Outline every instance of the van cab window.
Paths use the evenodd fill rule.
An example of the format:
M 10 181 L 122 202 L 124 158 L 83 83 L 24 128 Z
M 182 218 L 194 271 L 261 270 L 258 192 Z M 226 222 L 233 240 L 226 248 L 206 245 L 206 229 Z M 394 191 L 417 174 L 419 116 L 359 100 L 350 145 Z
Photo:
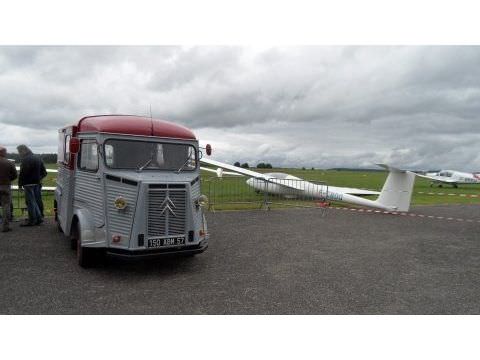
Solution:
M 194 146 L 186 144 L 178 144 L 129 140 L 111 139 L 106 141 L 105 146 L 105 162 L 107 167 L 118 169 L 151 170 L 175 170 L 190 171 L 196 169 L 197 165 L 197 158 Z
M 60 163 L 64 163 L 65 157 L 65 135 L 63 131 L 59 133 L 58 150 L 57 154 L 58 154 L 57 162 Z
M 81 170 L 92 171 L 97 171 L 99 166 L 98 153 L 98 147 L 97 143 L 93 140 L 82 140 L 81 145 L 79 161 L 79 167 Z
M 64 153 L 63 162 L 66 164 L 68 164 L 70 160 L 70 145 L 71 135 L 66 135 L 65 138 L 64 145 L 63 150 L 64 148 Z

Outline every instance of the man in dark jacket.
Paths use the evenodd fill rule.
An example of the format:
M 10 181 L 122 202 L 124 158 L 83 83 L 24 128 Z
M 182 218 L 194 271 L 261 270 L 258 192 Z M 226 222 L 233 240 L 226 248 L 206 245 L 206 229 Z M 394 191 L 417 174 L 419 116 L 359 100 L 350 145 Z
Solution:
M 41 196 L 41 181 L 47 174 L 43 161 L 38 157 L 34 155 L 30 149 L 25 145 L 20 145 L 17 147 L 21 160 L 20 173 L 18 183 L 19 187 L 23 187 L 25 194 L 26 203 L 29 217 L 27 221 L 19 226 L 29 226 L 40 225 L 43 221 L 43 204 Z
M 2 232 L 7 232 L 12 230 L 9 226 L 9 222 L 11 217 L 11 182 L 17 178 L 17 172 L 14 163 L 10 161 L 6 158 L 6 149 L 0 145 L 0 204 L 2 207 Z

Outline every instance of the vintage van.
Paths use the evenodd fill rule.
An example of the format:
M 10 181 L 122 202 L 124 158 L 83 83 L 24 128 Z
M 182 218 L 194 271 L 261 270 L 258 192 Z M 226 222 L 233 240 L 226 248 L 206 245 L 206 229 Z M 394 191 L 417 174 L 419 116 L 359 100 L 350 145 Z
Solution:
M 57 187 L 55 193 L 55 216 L 59 229 L 70 238 L 72 245 L 77 251 L 78 262 L 82 267 L 93 265 L 104 254 L 125 257 L 142 258 L 169 254 L 192 255 L 203 252 L 208 246 L 208 234 L 204 211 L 208 199 L 201 193 L 199 160 L 202 155 L 198 141 L 192 131 L 179 125 L 146 117 L 126 115 L 100 115 L 84 117 L 75 124 L 59 130 Z

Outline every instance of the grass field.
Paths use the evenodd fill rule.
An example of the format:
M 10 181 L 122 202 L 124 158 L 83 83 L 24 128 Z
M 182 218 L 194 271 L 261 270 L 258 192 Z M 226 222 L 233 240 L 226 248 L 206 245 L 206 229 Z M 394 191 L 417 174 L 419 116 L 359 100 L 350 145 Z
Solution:
M 277 168 L 278 169 L 260 169 L 254 170 L 260 172 L 283 172 L 311 181 L 322 181 L 332 186 L 351 187 L 374 190 L 380 191 L 389 173 L 381 171 L 377 172 L 371 171 L 347 171 L 325 170 L 310 170 Z M 480 204 L 480 197 L 476 197 L 460 196 L 460 194 L 473 195 L 480 195 L 480 185 L 461 185 L 457 188 L 446 185 L 440 188 L 436 185 L 430 188 L 430 181 L 416 177 L 412 200 L 412 205 L 434 205 L 457 204 Z M 233 194 L 233 198 L 240 197 L 225 184 L 222 190 L 222 186 L 217 186 L 220 200 L 226 201 L 229 194 Z M 233 210 L 237 208 L 248 208 L 248 205 L 236 204 L 225 204 L 227 205 L 215 206 L 215 209 L 224 209 Z M 244 191 L 250 193 L 249 198 L 261 201 L 263 197 L 258 195 L 255 198 L 253 190 L 245 185 Z M 202 179 L 207 180 L 203 182 L 208 184 L 208 179 L 214 179 L 216 175 L 212 173 L 202 172 Z M 351 205 L 339 202 L 334 205 L 343 206 L 351 206 Z M 428 193 L 442 193 L 446 195 L 428 195 Z M 376 196 L 366 197 L 375 201 Z M 221 194 L 223 189 L 225 194 Z M 239 179 L 234 180 L 236 183 Z M 227 179 L 219 181 L 226 181 Z
M 245 183 L 246 178 L 218 179 L 215 174 L 202 171 L 202 192 L 215 201 L 214 208 L 218 210 L 232 210 L 257 208 L 264 198 L 262 194 L 257 194 L 249 187 Z M 315 170 L 289 169 L 278 168 L 276 169 L 252 169 L 259 172 L 284 172 L 310 181 L 322 181 L 332 186 L 342 186 L 376 190 L 380 190 L 387 176 L 387 172 L 357 171 Z M 474 198 L 458 195 L 463 194 L 471 194 L 480 195 L 480 185 L 460 185 L 458 189 L 445 185 L 441 188 L 435 186 L 430 188 L 430 182 L 425 179 L 417 178 L 415 184 L 412 200 L 412 205 L 472 204 L 480 204 L 480 198 Z M 45 193 L 44 198 L 47 215 L 53 215 L 53 195 Z M 55 186 L 56 174 L 49 173 L 44 182 L 44 186 Z M 16 200 L 15 207 L 24 203 L 23 197 Z M 428 192 L 443 193 L 446 195 L 428 195 Z M 56 168 L 56 164 L 46 164 L 46 168 Z M 339 203 L 334 205 L 349 206 L 348 204 Z M 16 210 L 16 215 L 20 215 L 20 210 Z M 291 206 L 295 202 L 288 201 Z M 296 204 L 303 205 L 302 201 Z M 446 194 L 458 194 L 457 196 Z

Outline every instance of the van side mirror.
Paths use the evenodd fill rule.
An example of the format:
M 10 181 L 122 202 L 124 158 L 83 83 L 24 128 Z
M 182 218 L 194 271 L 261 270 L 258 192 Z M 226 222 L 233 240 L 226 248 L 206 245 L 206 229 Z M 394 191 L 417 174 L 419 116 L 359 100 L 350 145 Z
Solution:
M 206 152 L 209 157 L 212 153 L 212 148 L 210 144 L 207 144 L 206 147 Z
M 80 142 L 78 138 L 71 137 L 73 138 L 70 139 L 69 146 L 70 153 L 75 154 L 76 154 L 79 152 L 80 148 Z

